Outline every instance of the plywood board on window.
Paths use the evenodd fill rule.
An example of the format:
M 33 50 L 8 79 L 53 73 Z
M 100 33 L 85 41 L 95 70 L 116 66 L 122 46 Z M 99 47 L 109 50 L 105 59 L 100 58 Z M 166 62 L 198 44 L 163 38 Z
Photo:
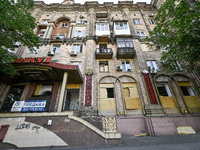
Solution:
M 190 83 L 188 82 L 178 82 L 179 86 L 190 86 Z
M 100 84 L 100 87 L 109 87 L 107 88 L 111 87 L 111 88 L 115 86 L 112 84 Z
M 164 96 L 160 96 L 160 100 L 163 107 L 164 108 L 176 108 L 177 107 L 175 102 L 173 98 L 173 97 Z
M 185 101 L 188 107 L 200 107 L 200 102 L 196 96 L 184 96 Z
M 100 88 L 100 98 L 107 98 L 107 92 L 106 88 Z
M 80 89 L 80 84 L 68 84 L 66 85 L 67 89 Z
M 140 109 L 141 108 L 139 100 L 139 98 L 125 98 L 126 109 L 128 110 L 135 109 Z
M 122 86 L 124 90 L 125 88 L 129 90 L 130 94 L 128 97 L 128 93 L 127 95 L 128 91 L 127 90 L 125 91 L 123 91 L 123 94 L 124 97 L 137 98 L 139 97 L 138 94 L 137 86 L 136 83 L 123 83 Z M 124 92 L 125 92 L 126 92 L 125 94 Z
M 130 97 L 130 92 L 129 88 L 123 88 L 123 97 Z
M 38 95 L 41 87 L 42 87 L 42 84 L 40 84 L 36 86 L 36 89 L 34 95 Z
M 115 99 L 113 98 L 108 98 L 106 99 L 100 99 L 99 104 L 99 109 L 102 110 L 115 110 L 116 108 Z

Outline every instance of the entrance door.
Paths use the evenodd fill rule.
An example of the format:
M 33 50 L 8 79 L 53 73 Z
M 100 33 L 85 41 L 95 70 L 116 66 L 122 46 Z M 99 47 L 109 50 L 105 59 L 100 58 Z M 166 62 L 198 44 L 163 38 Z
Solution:
M 67 89 L 67 93 L 64 104 L 63 109 L 64 110 L 76 110 L 78 109 L 79 99 L 79 89 Z

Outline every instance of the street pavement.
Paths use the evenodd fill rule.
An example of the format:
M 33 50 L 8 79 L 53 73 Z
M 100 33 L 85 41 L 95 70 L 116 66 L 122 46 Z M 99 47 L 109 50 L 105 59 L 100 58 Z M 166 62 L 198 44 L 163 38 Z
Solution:
M 126 136 L 122 137 L 122 144 L 120 145 L 115 146 L 111 146 L 93 147 L 61 147 L 39 148 L 39 150 L 52 150 L 50 149 L 57 150 L 200 150 L 200 134 L 195 134 L 191 135 L 184 135 L 168 136 L 150 137 L 151 136 L 143 137 L 136 137 Z M 26 150 L 30 150 L 32 149 L 28 149 Z

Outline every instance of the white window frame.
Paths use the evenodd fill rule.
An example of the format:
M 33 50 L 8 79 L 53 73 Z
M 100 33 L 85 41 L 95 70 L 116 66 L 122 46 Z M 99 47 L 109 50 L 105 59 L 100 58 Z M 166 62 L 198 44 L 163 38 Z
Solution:
M 60 46 L 60 44 L 53 44 L 53 46 L 52 51 L 55 47 L 56 48 L 55 53 L 59 53 L 60 49 L 61 44 Z
M 137 25 L 141 24 L 141 23 L 140 19 L 133 19 L 134 24 Z
M 160 87 L 165 87 L 165 89 L 168 95 L 167 97 L 172 97 L 172 96 L 171 92 L 167 83 L 158 83 L 160 82 L 156 83 L 157 88 Z M 159 94 L 159 89 L 158 92 Z M 161 94 L 160 96 L 162 96 Z
M 26 53 L 31 54 L 38 54 L 38 52 L 39 48 L 35 47 L 32 48 L 35 50 L 31 51 L 29 48 L 29 51 Z
M 109 65 L 108 61 L 100 61 L 99 64 L 99 72 L 104 73 L 110 72 L 109 71 Z M 108 67 L 106 72 L 106 66 Z M 103 68 L 103 71 L 101 71 L 101 68 Z M 101 64 L 100 65 L 100 63 L 101 63 Z M 106 64 L 107 64 L 108 65 L 106 65 Z
M 153 60 L 148 60 L 147 62 L 146 60 L 147 67 L 150 68 L 151 73 L 156 73 L 159 69 L 158 64 L 157 66 L 157 61 Z
M 133 70 L 131 68 L 130 61 L 122 61 L 122 71 L 125 72 L 131 72 Z
M 75 22 L 78 24 L 85 24 L 85 20 L 79 19 Z
M 74 51 L 78 53 L 82 53 L 83 49 L 83 44 L 73 44 L 73 51 Z
M 96 26 L 96 31 L 109 31 L 109 23 L 97 23 Z
M 48 24 L 49 19 L 48 21 L 48 19 L 45 19 L 41 21 L 41 24 Z
M 128 22 L 115 22 L 114 25 L 115 25 L 115 29 L 118 30 L 128 30 L 129 28 Z
M 68 28 L 68 22 L 61 22 L 61 24 L 60 28 Z
M 148 20 L 150 24 L 156 24 L 155 20 L 153 18 L 149 18 Z
M 84 37 L 85 35 L 85 30 L 75 30 L 74 35 L 74 37 Z
M 147 36 L 144 30 L 137 30 L 136 32 L 138 36 Z
M 117 47 L 120 48 L 124 48 L 129 47 L 130 48 L 134 48 L 133 42 L 131 38 L 117 38 Z

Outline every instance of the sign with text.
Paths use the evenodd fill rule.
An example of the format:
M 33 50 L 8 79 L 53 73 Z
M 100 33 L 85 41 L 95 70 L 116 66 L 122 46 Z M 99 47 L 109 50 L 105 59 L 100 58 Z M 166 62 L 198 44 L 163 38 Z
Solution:
M 32 57 L 34 58 L 30 57 L 27 57 L 23 58 L 19 58 L 12 62 L 10 63 L 46 63 L 50 62 L 50 59 L 52 58 L 48 57 Z
M 45 110 L 46 103 L 46 100 L 31 100 L 27 101 L 15 101 L 12 107 L 11 112 L 31 112 L 36 111 L 34 112 L 43 111 Z

